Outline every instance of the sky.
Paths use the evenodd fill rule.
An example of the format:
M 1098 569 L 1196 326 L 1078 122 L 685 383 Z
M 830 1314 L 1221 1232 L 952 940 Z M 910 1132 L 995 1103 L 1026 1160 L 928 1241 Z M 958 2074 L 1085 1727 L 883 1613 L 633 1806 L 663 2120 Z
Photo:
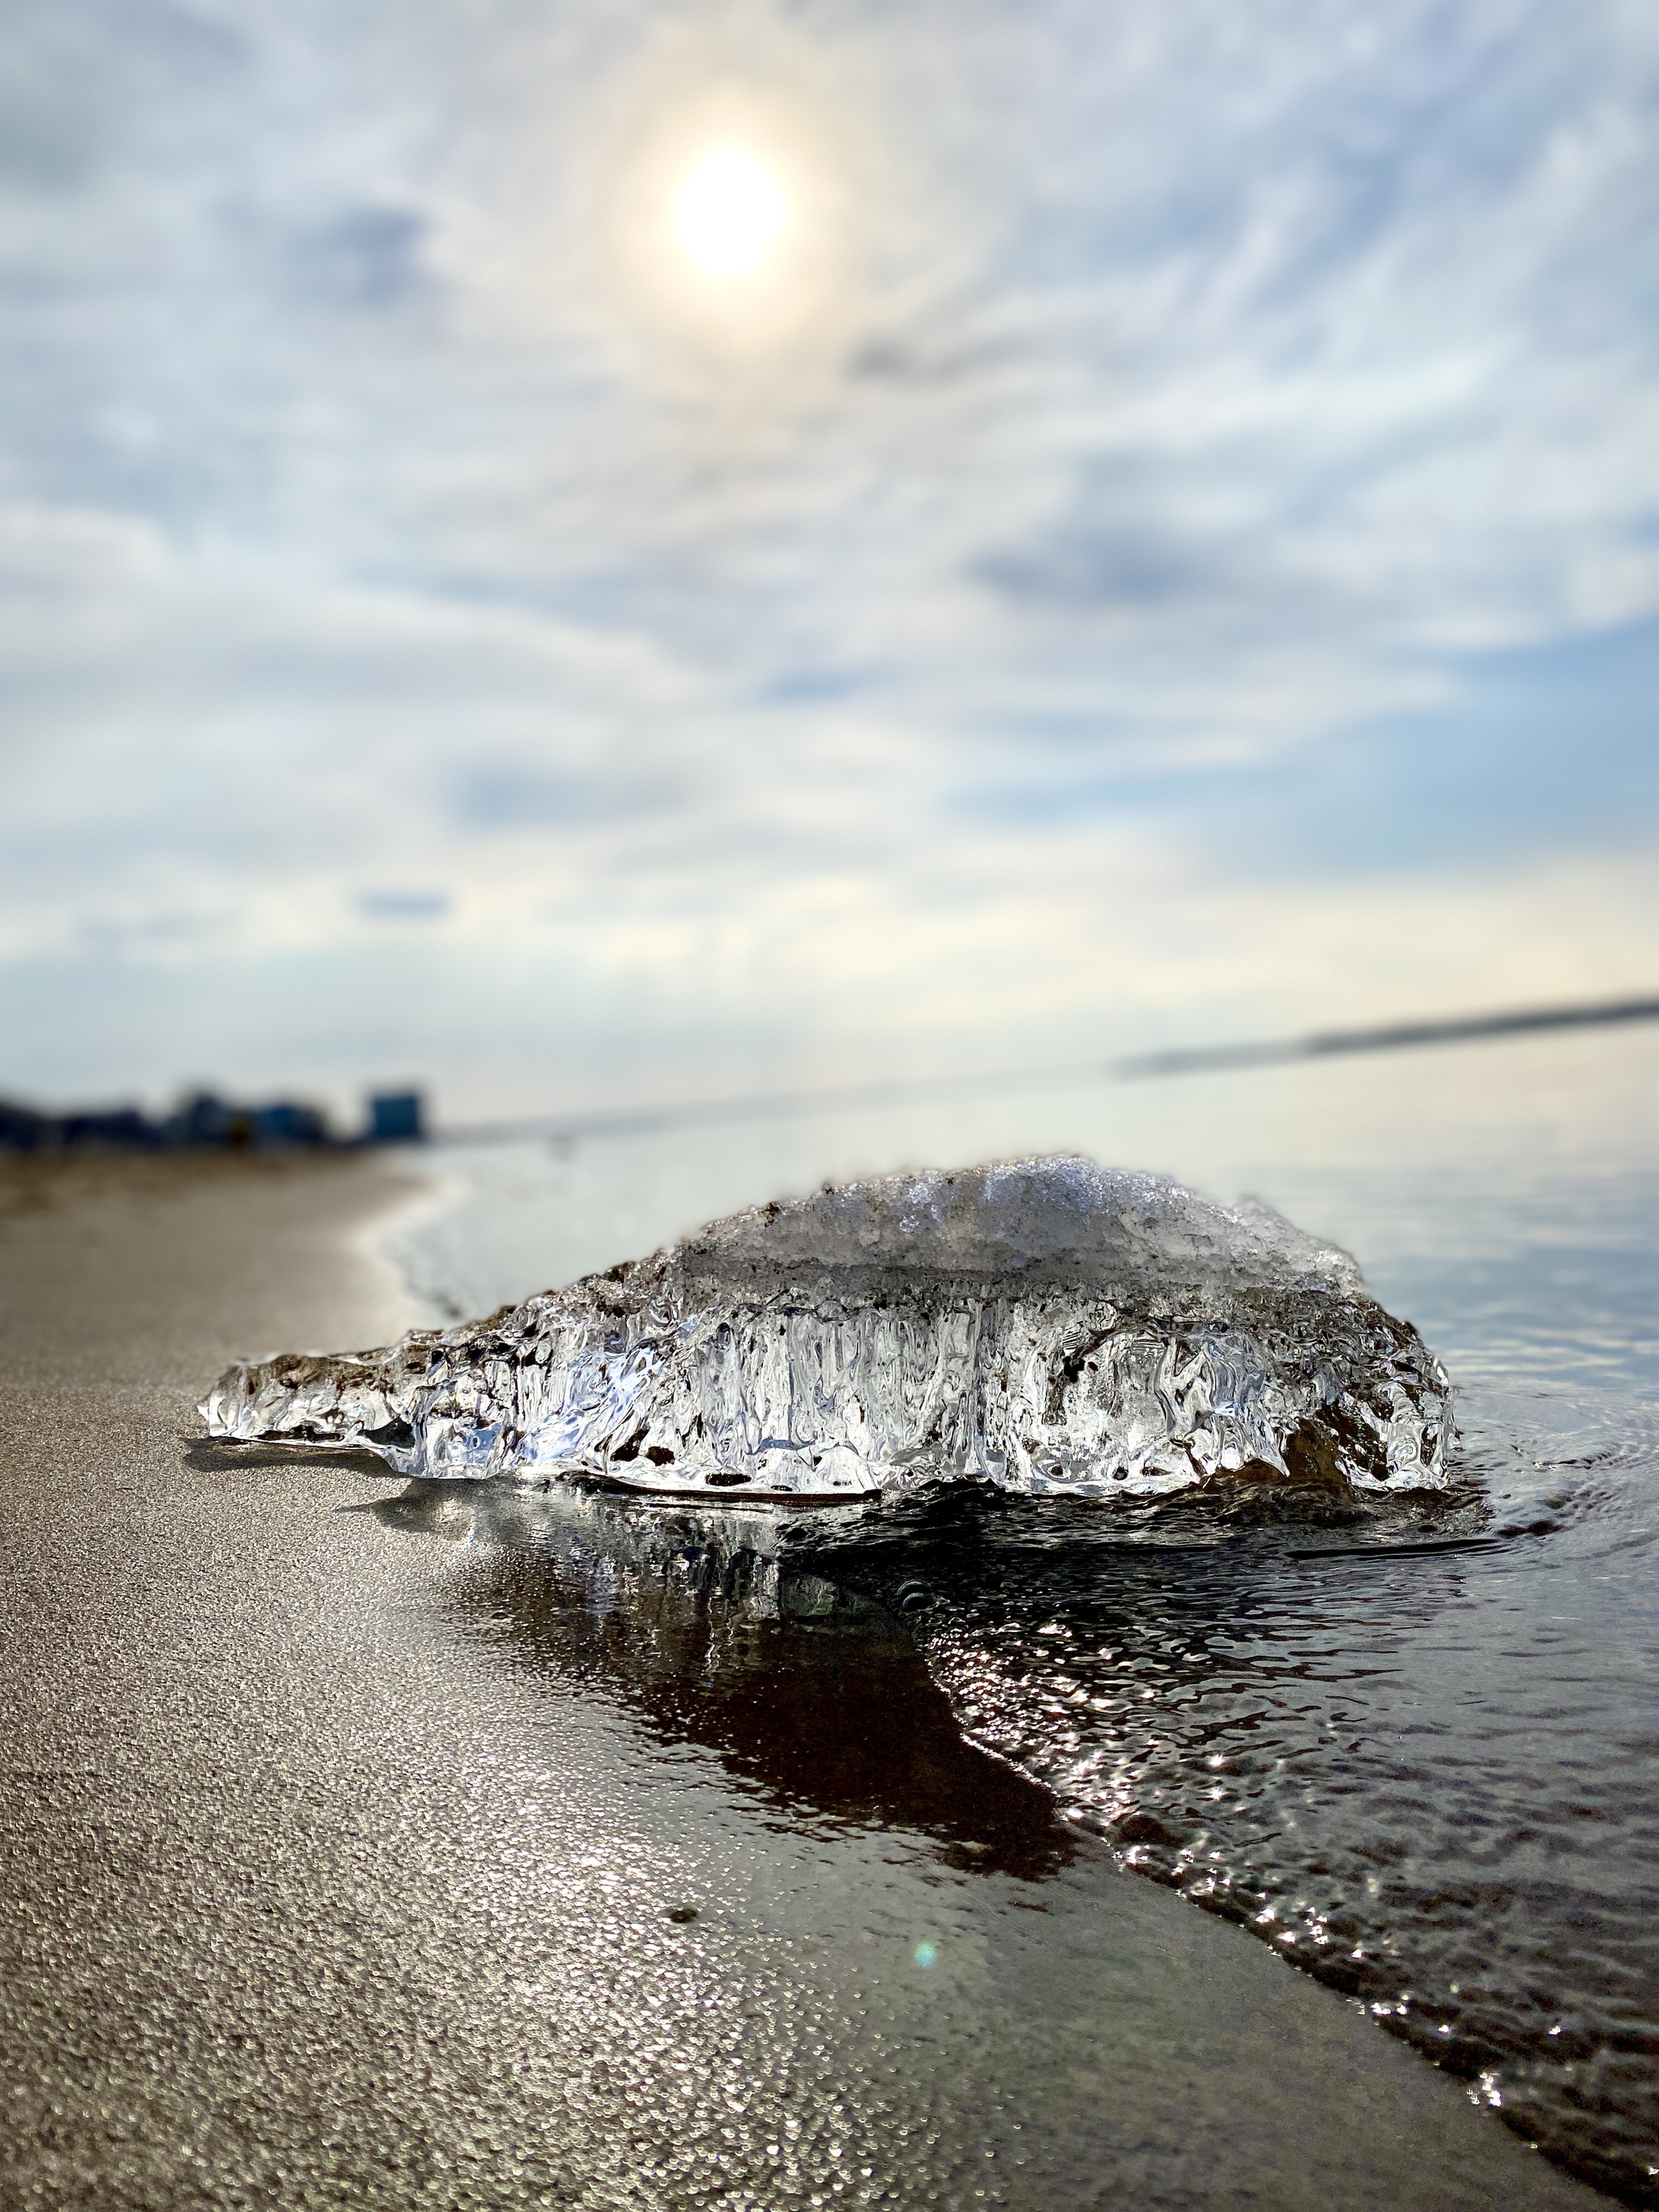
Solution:
M 0 1092 L 62 1102 L 216 1084 L 353 1098 L 365 1084 L 421 1079 L 454 1117 L 1103 1057 L 1157 1046 L 1659 988 L 1659 14 L 1644 0 L 288 0 L 282 9 L 166 0 L 11 0 L 0 62 Z M 778 222 L 750 266 L 709 268 L 686 233 L 686 179 L 733 150 L 769 179 Z

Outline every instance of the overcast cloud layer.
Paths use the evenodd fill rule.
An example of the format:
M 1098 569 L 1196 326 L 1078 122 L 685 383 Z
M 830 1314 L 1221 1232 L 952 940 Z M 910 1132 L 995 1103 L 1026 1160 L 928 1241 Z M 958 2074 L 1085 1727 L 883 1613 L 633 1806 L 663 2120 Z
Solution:
M 431 1075 L 454 1112 L 1124 1050 L 1141 1043 L 1659 984 L 1659 16 L 1640 0 L 1171 2 L 943 0 L 725 8 L 592 0 L 293 0 L 283 9 L 58 0 L 11 15 L 0 58 L 0 1088 L 46 1092 Z M 653 198 L 685 151 L 737 128 L 781 150 L 800 217 L 775 289 L 739 315 L 700 296 L 660 249 Z

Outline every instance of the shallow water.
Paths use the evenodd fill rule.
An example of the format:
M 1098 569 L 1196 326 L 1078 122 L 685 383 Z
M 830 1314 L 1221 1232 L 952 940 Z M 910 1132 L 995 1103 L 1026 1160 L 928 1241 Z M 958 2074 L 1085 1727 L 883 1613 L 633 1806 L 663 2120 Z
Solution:
M 1054 1853 L 1054 1826 L 1018 1792 L 985 1832 L 953 1834 L 951 1807 L 1002 1787 L 995 1759 L 1054 1793 L 1063 1815 L 1361 1999 L 1562 2161 L 1633 2203 L 1659 2203 L 1658 1729 L 1653 1564 L 1659 1530 L 1659 1039 L 1632 1032 L 1492 1044 L 1366 1061 L 1054 1092 L 732 1131 L 445 1155 L 459 1188 L 448 1209 L 401 1233 L 398 1257 L 434 1300 L 472 1312 L 643 1250 L 737 1205 L 859 1172 L 1061 1148 L 1171 1173 L 1224 1199 L 1248 1188 L 1357 1253 L 1378 1297 L 1419 1326 L 1460 1386 L 1462 1488 L 1351 1519 L 1340 1504 L 1172 1502 L 1115 1508 L 945 1495 L 778 1528 L 708 1517 L 698 1525 L 496 1497 L 465 1507 L 501 1584 L 492 1600 L 554 1633 L 663 1735 L 709 1741 L 789 1797 L 834 1802 L 839 1818 L 933 1826 L 949 1850 Z M 854 1705 L 925 1717 L 863 1744 L 856 1786 L 847 1785 L 848 1737 L 823 1716 Z M 388 1512 L 457 1510 L 416 1497 Z

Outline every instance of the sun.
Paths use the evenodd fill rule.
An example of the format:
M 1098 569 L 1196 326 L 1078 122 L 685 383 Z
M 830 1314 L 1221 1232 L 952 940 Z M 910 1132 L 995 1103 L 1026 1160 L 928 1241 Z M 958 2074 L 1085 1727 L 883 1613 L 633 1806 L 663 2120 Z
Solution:
M 763 268 L 788 228 L 791 210 L 777 173 L 763 160 L 738 147 L 726 145 L 705 153 L 683 177 L 673 199 L 674 229 L 680 247 L 699 271 L 712 278 L 750 276 Z

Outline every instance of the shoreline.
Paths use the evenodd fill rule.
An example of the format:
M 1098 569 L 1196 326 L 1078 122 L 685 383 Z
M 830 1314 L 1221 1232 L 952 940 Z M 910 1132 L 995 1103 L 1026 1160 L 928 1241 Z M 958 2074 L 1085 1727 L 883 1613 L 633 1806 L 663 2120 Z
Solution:
M 6 1630 L 0 1684 L 11 1719 L 0 1907 L 0 2069 L 11 2124 L 0 2147 L 0 2196 L 22 2208 L 309 2205 L 755 2207 L 827 2202 L 1054 2207 L 1585 2207 L 1607 2201 L 1552 2168 L 1432 2069 L 1254 1940 L 1085 1848 L 1060 1852 L 1034 1785 L 994 1785 L 919 1670 L 770 1638 L 733 1662 L 699 1608 L 583 1610 L 527 1527 L 518 1547 L 360 1462 L 208 1445 L 192 1406 L 228 1360 L 269 1345 L 381 1343 L 424 1315 L 373 1242 L 421 1187 L 400 1162 L 214 1162 L 206 1173 L 70 1179 L 0 1218 Z M 998 1858 L 975 1835 L 994 1816 L 1024 1853 Z
M 331 1176 L 357 1179 L 400 1173 L 408 1155 L 388 1147 L 254 1149 L 210 1146 L 155 1149 L 84 1146 L 64 1151 L 25 1152 L 0 1148 L 0 1220 L 106 1196 L 162 1196 L 184 1194 L 203 1185 L 237 1187 Z

